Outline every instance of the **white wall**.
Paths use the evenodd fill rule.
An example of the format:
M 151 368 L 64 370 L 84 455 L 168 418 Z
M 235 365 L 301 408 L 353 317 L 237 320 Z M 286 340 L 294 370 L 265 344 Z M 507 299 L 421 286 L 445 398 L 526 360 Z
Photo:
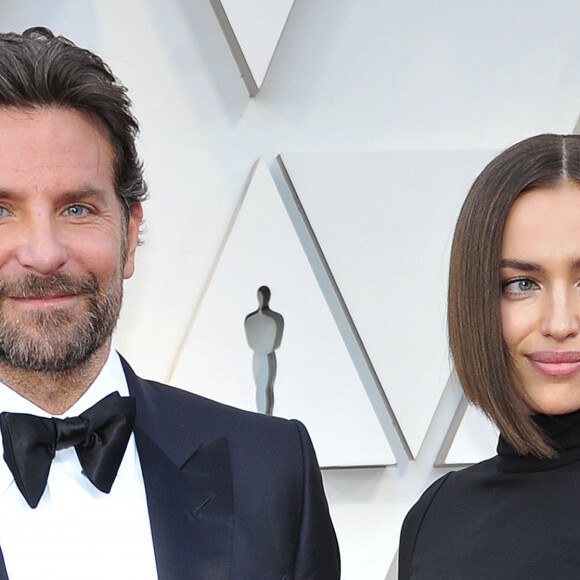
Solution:
M 41 23 L 100 53 L 129 88 L 143 132 L 139 145 L 152 195 L 146 206 L 147 231 L 134 278 L 127 283 L 124 312 L 115 343 L 142 376 L 173 381 L 180 375 L 179 386 L 252 406 L 253 393 L 242 349 L 231 363 L 221 332 L 199 336 L 202 320 L 208 330 L 237 315 L 229 308 L 208 308 L 222 291 L 219 280 L 231 280 L 231 302 L 247 304 L 239 320 L 255 307 L 255 275 L 243 259 L 228 262 L 227 256 L 262 251 L 268 278 L 291 267 L 296 276 L 273 283 L 272 307 L 285 315 L 288 330 L 278 354 L 281 415 L 295 414 L 309 426 L 323 464 L 358 465 L 350 469 L 325 470 L 325 483 L 343 554 L 345 580 L 394 578 L 393 560 L 401 518 L 427 484 L 450 468 L 434 466 L 452 442 L 460 396 L 447 362 L 444 317 L 446 258 L 451 229 L 467 184 L 491 153 L 538 132 L 573 132 L 580 110 L 580 41 L 577 34 L 580 6 L 575 0 L 423 0 L 416 2 L 377 0 L 295 0 L 267 74 L 251 99 L 210 0 L 4 0 L 0 5 L 2 29 L 18 30 Z M 261 223 L 272 214 L 246 210 L 259 188 L 259 195 L 279 196 L 289 215 L 272 210 L 290 234 L 258 242 L 234 218 Z M 260 57 L 273 46 L 272 35 L 259 36 L 265 13 L 256 1 L 238 0 L 236 25 L 249 26 Z M 209 355 L 232 371 L 217 385 L 188 363 L 195 353 L 187 348 L 205 338 Z M 324 449 L 338 440 L 331 429 L 338 414 L 345 413 L 344 433 L 370 456 L 357 463 L 352 448 L 331 459 Z M 491 449 L 472 449 L 466 425 L 452 456 L 464 463 Z M 319 305 L 314 314 L 304 311 L 292 288 L 308 287 Z M 315 376 L 320 396 L 310 400 L 311 389 L 283 391 L 291 376 L 301 376 L 300 388 Z M 261 157 L 260 183 L 249 177 Z M 299 362 L 311 353 L 319 354 L 310 365 Z M 348 402 L 332 411 L 335 398 Z M 470 426 L 481 426 L 470 413 Z

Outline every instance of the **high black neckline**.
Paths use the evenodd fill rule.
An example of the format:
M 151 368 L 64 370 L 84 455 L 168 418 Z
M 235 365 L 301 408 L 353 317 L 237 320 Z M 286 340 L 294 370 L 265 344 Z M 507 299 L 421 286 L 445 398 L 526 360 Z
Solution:
M 567 465 L 580 460 L 580 409 L 571 413 L 560 415 L 552 415 L 538 414 L 533 416 L 533 420 L 544 433 L 549 441 L 558 453 L 557 457 L 549 459 L 542 459 L 529 455 L 523 456 L 518 454 L 504 438 L 500 436 L 497 449 L 498 457 L 498 470 L 504 472 L 528 472 L 548 470 Z

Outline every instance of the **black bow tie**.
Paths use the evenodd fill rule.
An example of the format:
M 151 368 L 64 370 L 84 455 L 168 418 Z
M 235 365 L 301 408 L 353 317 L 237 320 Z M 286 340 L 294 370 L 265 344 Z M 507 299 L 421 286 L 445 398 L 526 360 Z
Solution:
M 33 415 L 4 412 L 0 414 L 1 428 L 4 450 L 4 458 L 14 477 L 17 486 L 31 508 L 37 507 L 46 486 L 52 460 L 56 451 L 74 446 L 84 473 L 94 486 L 106 493 L 110 492 L 132 431 L 135 419 L 136 405 L 134 397 L 122 397 L 116 392 L 109 395 L 77 417 L 63 419 L 38 417 Z

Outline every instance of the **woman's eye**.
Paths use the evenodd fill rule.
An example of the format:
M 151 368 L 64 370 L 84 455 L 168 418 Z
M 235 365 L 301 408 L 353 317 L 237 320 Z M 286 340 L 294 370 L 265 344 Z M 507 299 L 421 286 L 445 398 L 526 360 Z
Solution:
M 514 295 L 521 294 L 529 292 L 533 290 L 537 287 L 535 282 L 529 279 L 522 278 L 522 279 L 509 280 L 503 283 L 502 287 L 504 294 L 510 295 Z
M 63 216 L 64 215 L 75 217 L 80 217 L 84 216 L 88 213 L 88 209 L 85 207 L 81 205 L 74 205 L 69 207 L 63 212 Z

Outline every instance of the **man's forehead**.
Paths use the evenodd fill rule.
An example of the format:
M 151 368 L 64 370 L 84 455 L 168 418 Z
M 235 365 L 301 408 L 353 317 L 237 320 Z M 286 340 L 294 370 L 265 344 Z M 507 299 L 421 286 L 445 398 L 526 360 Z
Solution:
M 113 152 L 110 137 L 103 124 L 87 113 L 73 109 L 64 109 L 56 108 L 31 110 L 8 108 L 0 108 L 0 171 L 30 171 L 39 172 L 63 169 L 87 171 L 87 179 L 92 179 L 91 172 L 104 172 L 113 180 Z

